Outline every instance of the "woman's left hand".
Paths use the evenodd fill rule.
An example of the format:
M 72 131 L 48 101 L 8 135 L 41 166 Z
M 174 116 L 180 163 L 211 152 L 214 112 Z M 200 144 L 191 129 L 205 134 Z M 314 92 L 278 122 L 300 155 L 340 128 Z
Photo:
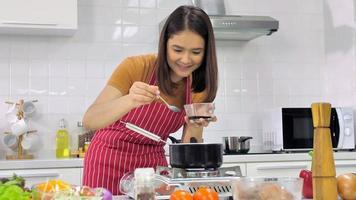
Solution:
M 185 116 L 185 121 L 188 125 L 192 125 L 196 127 L 206 127 L 208 126 L 210 122 L 216 122 L 217 120 L 217 118 L 214 114 L 211 118 L 206 118 L 208 119 L 202 118 L 195 119 L 193 120 L 189 120 L 188 116 Z

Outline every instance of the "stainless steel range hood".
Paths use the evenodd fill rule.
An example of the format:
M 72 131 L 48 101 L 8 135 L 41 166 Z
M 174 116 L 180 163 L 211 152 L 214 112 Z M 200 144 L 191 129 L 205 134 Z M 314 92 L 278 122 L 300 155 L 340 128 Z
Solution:
M 233 15 L 235 16 L 229 15 L 209 15 L 214 30 L 215 38 L 222 40 L 239 40 L 246 41 L 251 40 L 260 36 L 266 35 L 270 35 L 278 30 L 279 25 L 278 21 L 271 17 L 265 16 L 241 16 Z
M 279 22 L 275 19 L 271 17 L 267 16 L 240 15 L 225 15 L 225 7 L 224 0 L 192 0 L 192 4 L 201 8 L 209 15 L 214 30 L 215 38 L 218 40 L 237 40 L 246 41 L 265 35 L 270 35 L 278 30 L 279 26 Z M 164 21 L 160 22 L 160 27 L 164 25 Z

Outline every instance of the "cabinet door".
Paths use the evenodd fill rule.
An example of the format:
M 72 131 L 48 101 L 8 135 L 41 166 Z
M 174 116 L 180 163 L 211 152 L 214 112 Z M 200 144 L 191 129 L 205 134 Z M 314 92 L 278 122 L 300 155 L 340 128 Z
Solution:
M 18 170 L 0 170 L 0 177 L 11 177 L 14 173 L 18 175 L 23 177 L 25 180 L 26 187 L 30 187 L 34 184 L 35 184 L 46 181 L 50 179 L 61 179 L 69 183 L 70 184 L 79 185 L 81 184 L 80 177 L 80 168 L 63 168 L 61 169 L 40 169 Z
M 337 160 L 335 161 L 336 175 L 338 175 L 346 173 L 356 173 L 356 160 Z
M 309 168 L 310 164 L 311 163 L 306 161 L 304 162 L 278 162 L 256 163 L 247 163 L 246 167 L 247 175 L 247 176 L 252 177 L 257 177 L 261 176 L 268 177 L 287 177 L 285 176 L 297 177 L 299 176 L 300 170 Z
M 61 31 L 65 34 L 72 34 L 77 27 L 77 0 L 0 0 L 0 32 L 9 33 L 20 33 L 27 34 L 25 33 L 33 34 L 37 32 L 45 34 L 47 29 L 50 33 L 56 31 L 59 35 Z
M 82 168 L 80 168 L 80 185 L 82 185 L 82 182 L 84 174 L 83 171 L 85 170 Z

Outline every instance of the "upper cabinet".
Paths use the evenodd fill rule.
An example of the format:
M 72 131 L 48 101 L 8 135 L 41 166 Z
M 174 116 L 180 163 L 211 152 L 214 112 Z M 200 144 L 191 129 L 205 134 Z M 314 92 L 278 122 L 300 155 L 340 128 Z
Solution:
M 0 0 L 0 33 L 15 34 L 44 35 L 73 35 L 77 28 L 78 15 L 77 0 Z

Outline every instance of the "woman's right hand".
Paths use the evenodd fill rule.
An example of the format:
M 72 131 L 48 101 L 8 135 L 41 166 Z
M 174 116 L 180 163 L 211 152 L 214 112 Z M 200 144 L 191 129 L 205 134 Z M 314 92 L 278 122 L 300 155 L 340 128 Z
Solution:
M 159 92 L 158 86 L 150 85 L 146 83 L 142 82 L 134 82 L 130 89 L 129 88 L 129 93 L 128 95 L 131 99 L 133 103 L 134 107 L 138 107 L 143 105 L 151 103 L 153 101 L 158 98 Z

